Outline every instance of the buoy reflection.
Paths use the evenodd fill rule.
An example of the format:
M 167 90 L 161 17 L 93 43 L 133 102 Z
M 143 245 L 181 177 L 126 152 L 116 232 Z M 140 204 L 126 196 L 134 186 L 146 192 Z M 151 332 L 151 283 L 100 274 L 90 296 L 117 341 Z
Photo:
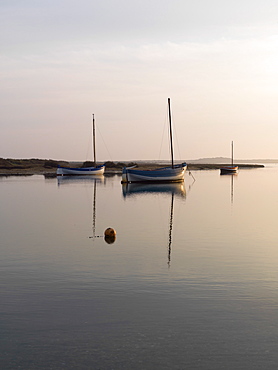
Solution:
M 107 244 L 112 244 L 114 243 L 116 239 L 116 235 L 110 236 L 112 235 L 106 235 L 104 236 L 104 240 L 105 240 Z

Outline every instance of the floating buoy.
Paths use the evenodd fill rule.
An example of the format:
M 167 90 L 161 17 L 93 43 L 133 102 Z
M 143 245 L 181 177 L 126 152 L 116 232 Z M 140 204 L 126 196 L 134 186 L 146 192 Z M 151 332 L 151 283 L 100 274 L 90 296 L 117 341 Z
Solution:
M 116 236 L 116 232 L 115 229 L 111 228 L 107 228 L 104 233 L 105 236 L 114 237 Z
M 115 242 L 116 237 L 116 233 L 115 229 L 111 228 L 107 228 L 104 233 L 105 239 L 105 241 L 109 244 L 111 244 Z

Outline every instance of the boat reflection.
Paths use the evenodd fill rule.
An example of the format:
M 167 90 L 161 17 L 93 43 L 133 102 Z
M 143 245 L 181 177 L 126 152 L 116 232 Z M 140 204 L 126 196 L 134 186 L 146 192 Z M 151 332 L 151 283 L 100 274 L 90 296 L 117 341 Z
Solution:
M 231 202 L 233 205 L 234 195 L 234 176 L 237 176 L 237 173 L 234 173 L 231 177 Z
M 221 178 L 230 178 L 230 186 L 231 200 L 231 204 L 233 204 L 234 198 L 234 179 L 237 177 L 238 173 L 230 173 L 228 174 L 223 174 L 222 173 Z
M 184 185 L 184 183 L 145 183 L 147 184 L 141 183 L 123 183 L 122 186 L 122 193 L 124 197 L 125 198 L 129 196 L 134 196 L 142 194 L 165 193 L 171 193 L 177 195 L 177 196 L 186 197 L 186 191 Z
M 169 195 L 171 199 L 170 204 L 170 211 L 168 233 L 168 255 L 167 262 L 169 268 L 171 261 L 172 245 L 173 218 L 174 204 L 174 200 L 175 196 L 177 196 L 186 199 L 186 191 L 183 183 L 150 183 L 146 184 L 142 183 L 123 183 L 122 186 L 123 197 L 125 198 L 129 197 L 142 196 L 149 194 L 164 194 Z
M 105 184 L 105 178 L 103 175 L 97 176 L 78 176 L 70 175 L 72 176 L 67 176 L 63 175 L 65 176 L 57 176 L 57 180 L 58 186 L 68 184 L 78 184 L 82 183 L 93 184 L 99 183 L 101 184 Z

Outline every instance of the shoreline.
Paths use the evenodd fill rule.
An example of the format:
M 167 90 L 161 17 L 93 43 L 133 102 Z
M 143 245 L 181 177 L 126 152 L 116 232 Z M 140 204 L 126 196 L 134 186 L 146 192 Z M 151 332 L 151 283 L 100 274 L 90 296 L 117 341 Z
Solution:
M 70 167 L 70 163 L 65 164 L 60 162 L 51 163 L 50 167 L 48 163 L 45 164 L 46 161 L 40 160 L 36 160 L 37 162 L 35 166 L 32 162 L 34 160 L 21 160 L 21 165 L 0 166 L 0 176 L 21 176 L 42 175 L 46 177 L 56 177 L 57 164 L 60 164 L 66 167 Z M 228 166 L 231 164 L 225 164 L 197 163 L 187 163 L 187 171 L 214 170 L 218 170 L 222 167 Z M 106 167 L 104 175 L 117 175 L 122 173 L 122 166 L 108 164 L 110 165 Z M 164 164 L 162 166 L 155 163 L 147 163 L 141 162 L 135 169 L 143 169 L 145 170 L 168 166 Z M 239 169 L 250 169 L 263 168 L 266 167 L 262 164 L 239 164 L 235 163 Z M 44 162 L 43 166 L 40 162 Z

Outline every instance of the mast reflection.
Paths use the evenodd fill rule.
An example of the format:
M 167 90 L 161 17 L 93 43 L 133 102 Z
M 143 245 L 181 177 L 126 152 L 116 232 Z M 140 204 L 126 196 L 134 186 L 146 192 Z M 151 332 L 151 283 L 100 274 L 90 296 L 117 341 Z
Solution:
M 97 191 L 97 186 L 100 185 L 104 185 L 106 184 L 106 180 L 104 176 L 58 176 L 57 178 L 58 186 L 64 186 L 69 185 L 71 186 L 83 184 L 87 185 L 92 186 L 92 234 L 93 235 L 88 238 L 94 239 L 100 237 L 99 235 L 96 235 L 96 213 Z
M 171 255 L 172 236 L 173 222 L 173 213 L 174 197 L 174 193 L 172 193 L 171 202 L 170 214 L 169 229 L 169 235 L 168 252 L 168 267 L 170 267 Z
M 159 194 L 167 194 L 171 195 L 170 210 L 169 224 L 168 233 L 168 239 L 167 262 L 169 268 L 171 261 L 172 245 L 173 220 L 174 200 L 175 196 L 177 196 L 186 199 L 186 191 L 183 183 L 123 183 L 122 185 L 122 193 L 124 198 L 140 196 L 150 194 L 148 195 Z
M 226 173 L 228 174 L 221 174 L 221 178 L 226 178 L 230 177 L 230 188 L 231 200 L 231 204 L 233 204 L 234 200 L 234 180 L 238 175 L 238 173 L 228 173 L 230 174 Z

